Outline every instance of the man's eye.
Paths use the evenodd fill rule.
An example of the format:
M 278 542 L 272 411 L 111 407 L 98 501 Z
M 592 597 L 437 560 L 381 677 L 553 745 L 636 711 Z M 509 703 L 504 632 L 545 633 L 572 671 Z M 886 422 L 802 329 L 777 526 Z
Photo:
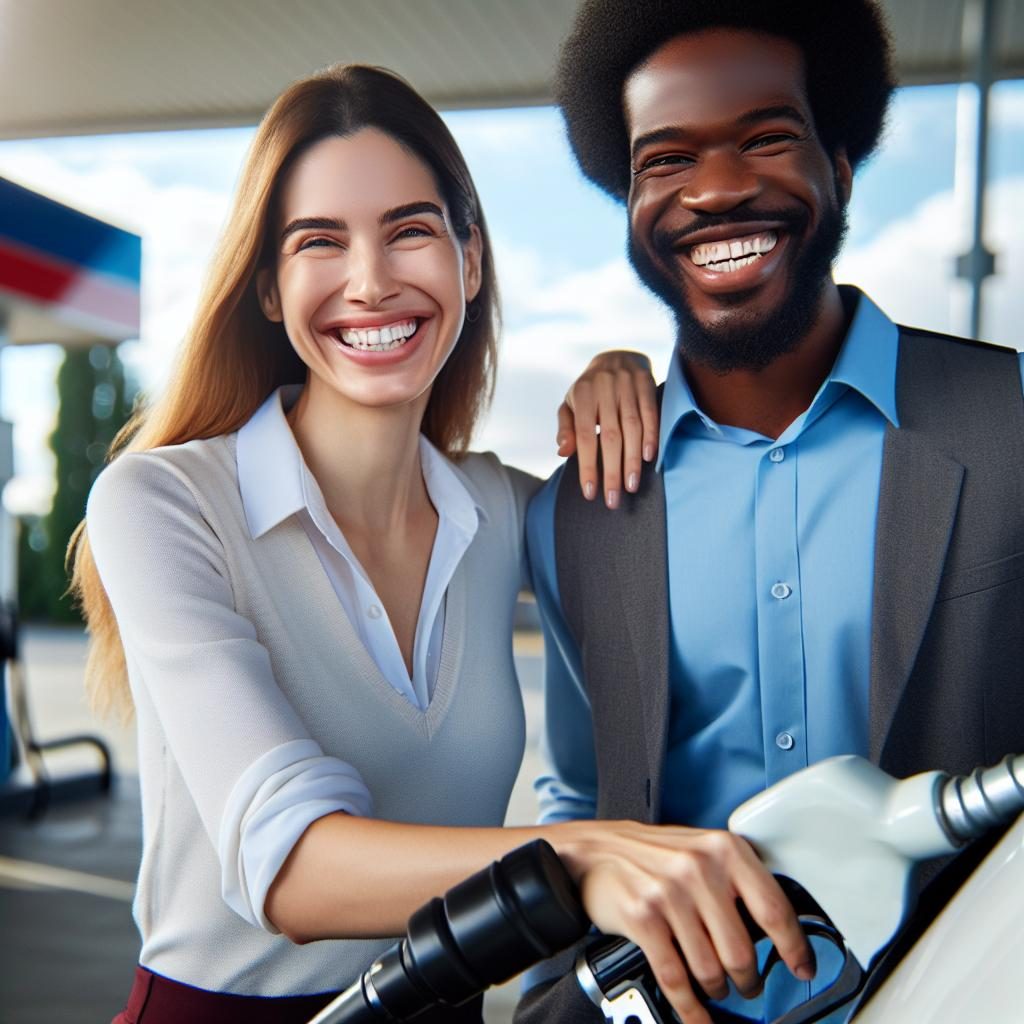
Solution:
M 796 137 L 787 133 L 777 133 L 759 137 L 750 142 L 746 147 L 747 150 L 758 149 L 791 142 Z
M 642 161 L 635 173 L 639 174 L 645 171 L 660 168 L 674 168 L 691 166 L 694 162 L 694 158 L 681 154 L 672 153 L 651 157 Z

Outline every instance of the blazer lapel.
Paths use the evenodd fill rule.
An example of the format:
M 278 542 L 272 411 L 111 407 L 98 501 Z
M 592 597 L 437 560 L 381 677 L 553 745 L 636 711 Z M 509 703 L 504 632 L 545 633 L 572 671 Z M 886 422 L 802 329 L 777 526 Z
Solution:
M 667 740 L 669 701 L 669 609 L 665 500 L 662 476 L 649 467 L 644 473 L 640 491 L 635 497 L 627 495 L 622 508 L 614 514 L 626 520 L 622 533 L 630 541 L 614 545 L 620 583 L 622 606 L 635 664 L 637 687 L 643 715 L 647 761 L 651 790 L 648 806 L 652 821 L 658 819 L 662 776 Z
M 914 663 L 931 613 L 954 525 L 964 472 L 963 466 L 932 446 L 924 436 L 909 429 L 895 429 L 890 423 L 886 430 L 876 532 L 869 714 L 869 748 L 871 760 L 879 762 L 897 708 Z

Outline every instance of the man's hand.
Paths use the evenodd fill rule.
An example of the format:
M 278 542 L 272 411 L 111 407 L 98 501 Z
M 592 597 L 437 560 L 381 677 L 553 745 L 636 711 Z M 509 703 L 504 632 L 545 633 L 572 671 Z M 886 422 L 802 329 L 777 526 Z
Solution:
M 587 500 L 595 498 L 601 483 L 606 505 L 610 508 L 618 507 L 624 481 L 626 491 L 638 490 L 643 461 L 652 462 L 657 451 L 659 422 L 655 384 L 649 359 L 640 353 L 616 349 L 597 355 L 570 388 L 558 412 L 558 453 L 565 457 L 578 453 L 580 485 Z M 604 481 L 599 481 L 597 465 L 599 437 Z
M 641 825 L 626 821 L 610 823 L 587 823 L 599 830 L 562 854 L 570 865 L 580 869 L 580 885 L 585 907 L 594 923 L 605 933 L 625 935 L 641 947 L 664 994 L 685 1024 L 710 1024 L 710 1016 L 693 991 L 690 974 L 712 999 L 727 995 L 727 976 L 746 998 L 757 995 L 761 987 L 756 952 L 736 905 L 739 899 L 766 934 L 794 975 L 804 981 L 814 976 L 814 958 L 794 912 L 782 890 L 746 841 L 727 832 Z

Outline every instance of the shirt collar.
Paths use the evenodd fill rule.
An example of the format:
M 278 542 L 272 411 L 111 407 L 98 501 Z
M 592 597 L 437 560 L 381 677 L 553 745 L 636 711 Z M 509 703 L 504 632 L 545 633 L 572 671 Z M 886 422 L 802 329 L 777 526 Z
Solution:
M 481 497 L 474 483 L 468 476 L 441 453 L 426 437 L 420 434 L 420 459 L 425 485 L 432 503 L 440 516 L 446 516 L 458 530 L 469 535 L 475 533 L 478 523 L 488 521 Z
M 899 426 L 896 404 L 896 374 L 899 335 L 897 327 L 866 294 L 851 286 L 842 285 L 840 290 L 848 300 L 856 304 L 853 318 L 833 368 L 816 397 L 815 403 L 833 382 L 855 389 L 877 408 L 879 412 L 895 426 Z M 721 433 L 723 429 L 705 414 L 697 405 L 684 372 L 677 348 L 673 354 L 665 384 L 662 402 L 657 469 L 661 469 L 663 459 L 677 425 L 688 415 L 697 415 L 710 432 Z
M 659 433 L 659 446 L 656 464 L 656 469 L 660 471 L 662 467 L 662 461 L 668 448 L 672 436 L 678 424 L 688 415 L 697 415 L 709 430 L 720 431 L 719 427 L 698 408 L 683 370 L 678 345 L 673 352 L 663 392 Z
M 291 385 L 274 391 L 247 422 L 238 431 L 236 448 L 239 488 L 250 534 L 255 540 L 306 505 L 303 490 L 303 459 L 285 416 L 285 407 L 296 399 L 302 385 Z
M 285 415 L 301 390 L 301 385 L 290 385 L 276 389 L 237 433 L 236 455 L 240 493 L 251 537 L 257 539 L 288 517 L 305 508 L 325 535 L 329 535 L 326 507 L 318 484 L 306 466 Z M 424 436 L 420 435 L 420 456 L 425 485 L 432 503 L 440 516 L 447 518 L 456 529 L 468 535 L 473 535 L 479 521 L 487 521 L 481 498 L 471 480 L 439 452 Z
M 895 427 L 899 427 L 896 399 L 896 378 L 899 338 L 898 328 L 865 293 L 851 286 L 839 287 L 845 299 L 856 302 L 855 313 L 842 348 L 831 373 L 829 379 L 853 388 L 876 407 L 881 414 Z

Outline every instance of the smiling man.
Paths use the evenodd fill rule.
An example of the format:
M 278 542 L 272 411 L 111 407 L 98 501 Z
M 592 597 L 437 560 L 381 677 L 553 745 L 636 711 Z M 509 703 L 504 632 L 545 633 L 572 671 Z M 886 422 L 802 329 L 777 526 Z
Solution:
M 676 314 L 677 349 L 663 390 L 658 464 L 617 512 L 580 497 L 571 463 L 535 499 L 528 524 L 531 559 L 547 635 L 546 752 L 550 771 L 537 783 L 545 820 L 618 816 L 721 830 L 733 808 L 766 786 L 828 755 L 859 753 L 898 777 L 935 767 L 960 772 L 1024 749 L 1024 358 L 1008 350 L 895 325 L 863 292 L 834 284 L 830 273 L 843 239 L 854 171 L 877 146 L 893 84 L 887 35 L 876 5 L 865 0 L 584 0 L 561 57 L 555 86 L 582 172 L 629 210 L 629 255 L 640 277 Z M 519 1010 L 523 1022 L 601 1020 L 573 979 L 541 976 Z M 811 987 L 776 970 L 760 1003 L 730 995 L 715 1019 L 771 1019 L 810 996 Z M 724 974 L 711 971 L 705 988 L 720 996 Z

